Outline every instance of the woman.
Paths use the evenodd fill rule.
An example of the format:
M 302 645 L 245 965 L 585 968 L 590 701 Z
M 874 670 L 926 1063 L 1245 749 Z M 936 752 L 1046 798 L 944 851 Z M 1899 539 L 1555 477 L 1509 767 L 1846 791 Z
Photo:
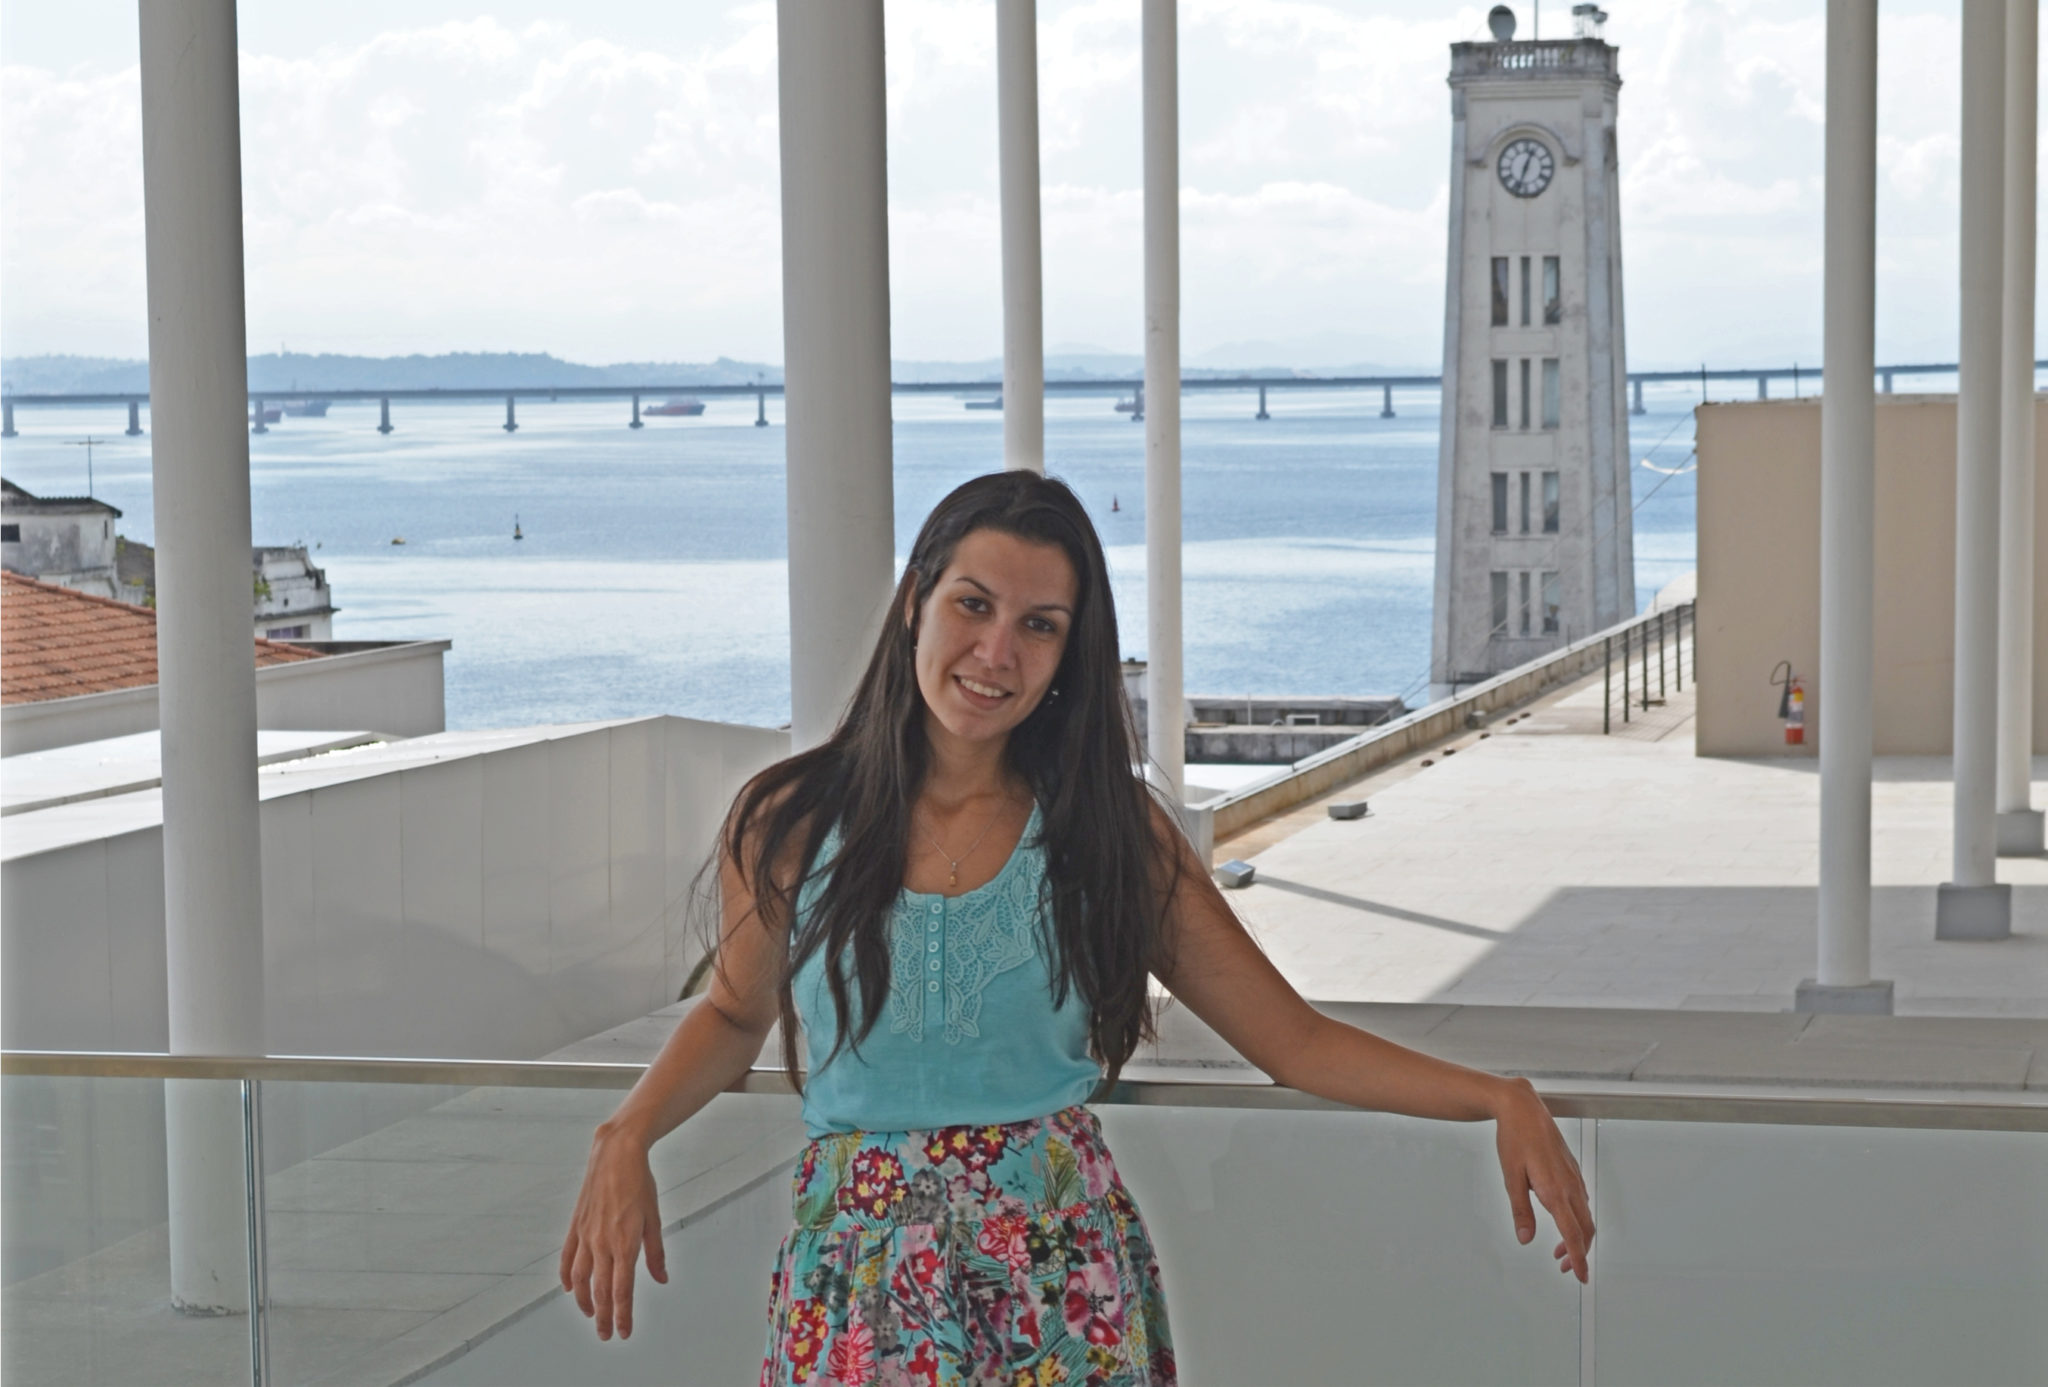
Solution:
M 810 1046 L 803 1112 L 811 1138 L 795 1177 L 796 1224 L 775 1262 L 763 1381 L 1172 1383 L 1176 1369 L 1150 1238 L 1083 1103 L 1104 1093 L 1153 1026 L 1152 976 L 1275 1081 L 1356 1107 L 1451 1120 L 1491 1120 L 1519 1240 L 1535 1236 L 1532 1190 L 1558 1224 L 1558 1265 L 1585 1280 L 1593 1225 L 1576 1163 L 1533 1087 L 1423 1056 L 1321 1015 L 1298 996 L 1247 935 L 1174 822 L 1133 770 L 1140 757 L 1121 683 L 1116 625 L 1101 543 L 1065 485 L 1027 472 L 980 476 L 947 495 L 923 526 L 851 708 L 830 741 L 767 769 L 743 790 L 727 818 L 718 854 L 722 933 L 713 984 L 618 1110 L 598 1130 L 559 1272 L 601 1338 L 630 1335 L 636 1256 L 666 1281 L 649 1147 L 747 1071 L 778 1019 L 792 1075 L 799 1024 Z

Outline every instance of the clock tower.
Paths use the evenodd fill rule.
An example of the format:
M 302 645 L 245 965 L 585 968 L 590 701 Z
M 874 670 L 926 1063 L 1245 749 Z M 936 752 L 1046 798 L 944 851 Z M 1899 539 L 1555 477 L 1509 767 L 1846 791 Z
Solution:
M 1574 7 L 1574 39 L 1515 42 L 1513 12 L 1498 5 L 1488 18 L 1495 42 L 1453 44 L 1450 78 L 1453 121 L 1431 680 L 1433 698 L 1511 668 L 1635 613 L 1616 145 L 1617 51 L 1600 36 L 1604 12 L 1584 3 Z

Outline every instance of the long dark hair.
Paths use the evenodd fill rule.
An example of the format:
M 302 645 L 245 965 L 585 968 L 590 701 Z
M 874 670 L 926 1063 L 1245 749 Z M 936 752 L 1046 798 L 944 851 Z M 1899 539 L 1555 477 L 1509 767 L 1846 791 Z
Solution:
M 1181 869 L 1176 847 L 1155 832 L 1150 794 L 1138 771 L 1142 754 L 1122 682 L 1116 620 L 1101 542 L 1078 499 L 1065 484 L 1027 471 L 982 475 L 956 488 L 935 507 L 918 534 L 865 672 L 845 716 L 827 742 L 771 766 L 744 787 L 724 823 L 719 849 L 728 862 L 752 867 L 748 884 L 762 923 L 791 932 L 778 990 L 785 1066 L 794 1082 L 798 1070 L 793 975 L 820 953 L 839 1020 L 839 1045 L 859 1046 L 876 1025 L 890 988 L 889 914 L 903 884 L 912 809 L 928 769 L 926 706 L 916 679 L 914 621 L 966 535 L 985 529 L 1060 548 L 1072 565 L 1079 590 L 1063 658 L 1046 698 L 1010 733 L 1007 766 L 1028 784 L 1041 809 L 1046 870 L 1042 916 L 1056 1008 L 1076 993 L 1088 1009 L 1091 1055 L 1105 1067 L 1104 1092 L 1155 1025 L 1147 974 L 1163 967 L 1163 915 Z M 798 919 L 798 892 L 815 874 L 821 887 L 809 912 Z M 818 861 L 825 836 L 836 824 L 841 838 L 833 862 Z

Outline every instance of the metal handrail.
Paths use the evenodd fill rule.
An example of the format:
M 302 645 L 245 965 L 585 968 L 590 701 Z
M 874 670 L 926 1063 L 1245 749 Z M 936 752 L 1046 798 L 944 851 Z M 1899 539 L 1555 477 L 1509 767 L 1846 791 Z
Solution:
M 1656 1086 L 1631 1080 L 1618 1085 L 1581 1084 L 1539 1087 L 1539 1094 L 1556 1117 L 1649 1121 L 2048 1132 L 2048 1095 L 1970 1093 L 1961 1099 L 1878 1091 L 1821 1095 L 1736 1091 L 1699 1085 Z M 0 1050 L 0 1076 L 21 1076 L 402 1084 L 623 1090 L 632 1086 L 647 1067 L 642 1063 L 289 1056 L 254 1057 L 178 1056 L 154 1053 Z M 1106 1101 L 1117 1105 L 1344 1111 L 1346 1106 L 1271 1082 L 1148 1076 L 1122 1079 Z M 754 1067 L 727 1091 L 791 1096 L 790 1082 L 779 1067 Z M 1213 1076 L 1214 1068 L 1192 1070 Z

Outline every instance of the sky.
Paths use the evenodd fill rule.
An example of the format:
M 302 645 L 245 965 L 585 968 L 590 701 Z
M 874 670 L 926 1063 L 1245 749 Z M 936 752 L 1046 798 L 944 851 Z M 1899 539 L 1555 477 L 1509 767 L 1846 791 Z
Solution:
M 766 0 L 469 0 L 246 0 L 239 6 L 245 243 L 250 351 L 343 352 L 545 351 L 584 362 L 781 359 L 774 5 Z M 1183 351 L 1188 364 L 1434 368 L 1440 357 L 1450 125 L 1447 44 L 1485 36 L 1485 5 L 1369 0 L 1184 0 L 1180 7 Z M 1610 0 L 1607 38 L 1621 49 L 1619 136 L 1629 365 L 1641 369 L 1820 361 L 1823 0 Z M 0 8 L 0 352 L 140 357 L 147 354 L 135 0 L 46 0 Z M 887 0 L 892 353 L 902 360 L 980 360 L 1001 354 L 993 0 Z M 1039 0 L 1046 343 L 1050 350 L 1139 351 L 1141 339 L 1139 33 L 1137 0 Z M 1889 0 L 1881 7 L 1877 336 L 1880 360 L 1953 360 L 1957 346 L 1958 0 Z M 1516 5 L 1522 36 L 1566 37 L 1569 4 Z

